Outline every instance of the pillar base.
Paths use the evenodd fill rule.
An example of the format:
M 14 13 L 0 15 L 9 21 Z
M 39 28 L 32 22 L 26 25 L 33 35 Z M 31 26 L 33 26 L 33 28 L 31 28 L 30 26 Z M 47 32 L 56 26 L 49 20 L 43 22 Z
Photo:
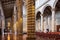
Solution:
M 32 37 L 27 37 L 27 40 L 36 40 L 36 38 Z

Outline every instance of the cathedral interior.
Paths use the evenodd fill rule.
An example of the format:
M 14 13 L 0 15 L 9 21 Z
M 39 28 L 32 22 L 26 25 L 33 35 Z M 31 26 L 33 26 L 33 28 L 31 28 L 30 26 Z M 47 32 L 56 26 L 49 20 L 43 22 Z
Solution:
M 0 40 L 60 40 L 60 5 L 59 7 L 60 3 L 60 0 L 56 1 L 58 0 L 52 0 L 54 1 L 50 0 L 49 0 L 40 6 L 41 7 L 36 8 L 38 4 L 36 5 L 35 5 L 37 1 L 37 4 L 40 0 L 39 1 L 37 0 L 0 0 Z M 51 4 L 50 5 L 48 5 L 50 1 Z M 36 9 L 36 13 L 35 11 Z M 53 3 L 53 6 L 52 4 Z

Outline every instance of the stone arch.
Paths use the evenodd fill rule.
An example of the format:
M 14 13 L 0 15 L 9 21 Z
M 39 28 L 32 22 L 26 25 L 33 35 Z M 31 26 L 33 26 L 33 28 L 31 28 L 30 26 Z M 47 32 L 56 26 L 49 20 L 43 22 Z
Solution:
M 44 12 L 45 8 L 49 6 L 50 7 L 52 8 L 52 6 L 48 4 L 47 4 L 43 7 L 43 11 L 41 12 Z
M 39 10 L 36 15 L 36 31 L 38 31 L 38 33 L 41 29 L 41 15 L 40 17 L 41 13 Z
M 54 4 L 53 2 L 53 7 L 55 7 L 58 1 L 59 0 L 55 0 Z
M 60 0 L 58 0 L 55 5 L 55 9 L 58 8 L 59 9 L 60 7 L 59 7 L 60 4 L 59 3 L 60 3 Z M 55 10 L 56 11 L 56 10 Z M 59 10 L 60 11 L 60 10 Z
M 48 11 L 52 12 L 52 7 L 51 6 L 47 6 L 47 8 L 46 6 L 43 12 L 43 15 L 46 10 L 48 13 Z
M 40 18 L 40 16 L 41 12 L 39 10 L 36 15 L 36 20 Z
M 52 19 L 52 9 L 51 11 L 52 7 L 48 5 L 48 6 L 45 7 L 43 12 L 44 22 L 44 32 L 48 31 L 47 30 L 48 28 L 50 33 L 51 30 L 51 26 L 50 28 L 51 24 L 52 23 L 50 23 Z
M 58 0 L 55 5 L 55 12 L 56 18 L 55 16 L 56 20 L 56 28 L 57 32 L 60 32 L 59 27 L 60 29 L 60 5 L 59 7 L 60 3 L 60 0 Z

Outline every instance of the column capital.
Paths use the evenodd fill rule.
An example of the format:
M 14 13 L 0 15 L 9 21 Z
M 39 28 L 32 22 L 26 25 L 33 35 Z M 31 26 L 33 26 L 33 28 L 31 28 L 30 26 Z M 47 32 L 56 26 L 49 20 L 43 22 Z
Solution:
M 55 8 L 50 9 L 53 11 L 55 11 Z
M 43 16 L 43 14 L 40 14 L 40 16 Z

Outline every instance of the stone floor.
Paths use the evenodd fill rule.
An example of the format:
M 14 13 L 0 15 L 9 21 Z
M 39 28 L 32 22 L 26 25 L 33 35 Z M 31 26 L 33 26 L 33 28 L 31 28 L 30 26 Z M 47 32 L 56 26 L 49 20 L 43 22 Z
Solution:
M 9 36 L 7 35 L 6 34 L 3 38 L 2 35 L 0 35 L 0 40 L 13 40 L 13 39 L 12 35 L 11 38 L 9 34 Z M 24 34 L 23 36 L 23 40 L 26 40 L 27 36 L 27 35 Z M 15 40 L 16 40 L 16 39 L 15 38 Z
M 13 37 L 11 37 L 12 39 L 9 39 L 11 38 L 6 36 L 8 35 L 5 35 L 5 38 L 2 38 L 0 35 L 0 40 L 14 40 L 13 39 Z M 26 40 L 27 36 L 27 35 L 24 34 L 23 36 L 23 40 Z M 36 37 L 36 40 L 41 40 L 41 38 L 40 37 Z M 15 40 L 16 40 L 16 39 L 15 38 Z M 43 40 L 43 39 L 42 38 L 42 40 Z
M 9 35 L 8 37 L 6 34 L 4 38 L 2 38 L 1 34 L 0 36 L 0 40 L 12 40 L 16 40 L 16 38 L 13 39 L 13 37 Z M 53 40 L 51 39 L 41 38 L 38 36 L 37 35 L 36 40 Z M 25 33 L 23 36 L 23 40 L 26 40 L 27 36 Z M 12 39 L 10 39 L 10 38 L 11 38 Z
M 5 38 L 2 38 L 2 36 L 0 36 L 0 40 L 14 40 L 9 38 L 11 37 L 7 37 L 7 35 L 5 35 Z M 27 36 L 25 33 L 23 36 L 23 40 L 26 40 Z M 37 36 L 37 40 L 40 40 L 39 36 L 38 38 Z M 14 37 L 11 36 L 12 39 Z

